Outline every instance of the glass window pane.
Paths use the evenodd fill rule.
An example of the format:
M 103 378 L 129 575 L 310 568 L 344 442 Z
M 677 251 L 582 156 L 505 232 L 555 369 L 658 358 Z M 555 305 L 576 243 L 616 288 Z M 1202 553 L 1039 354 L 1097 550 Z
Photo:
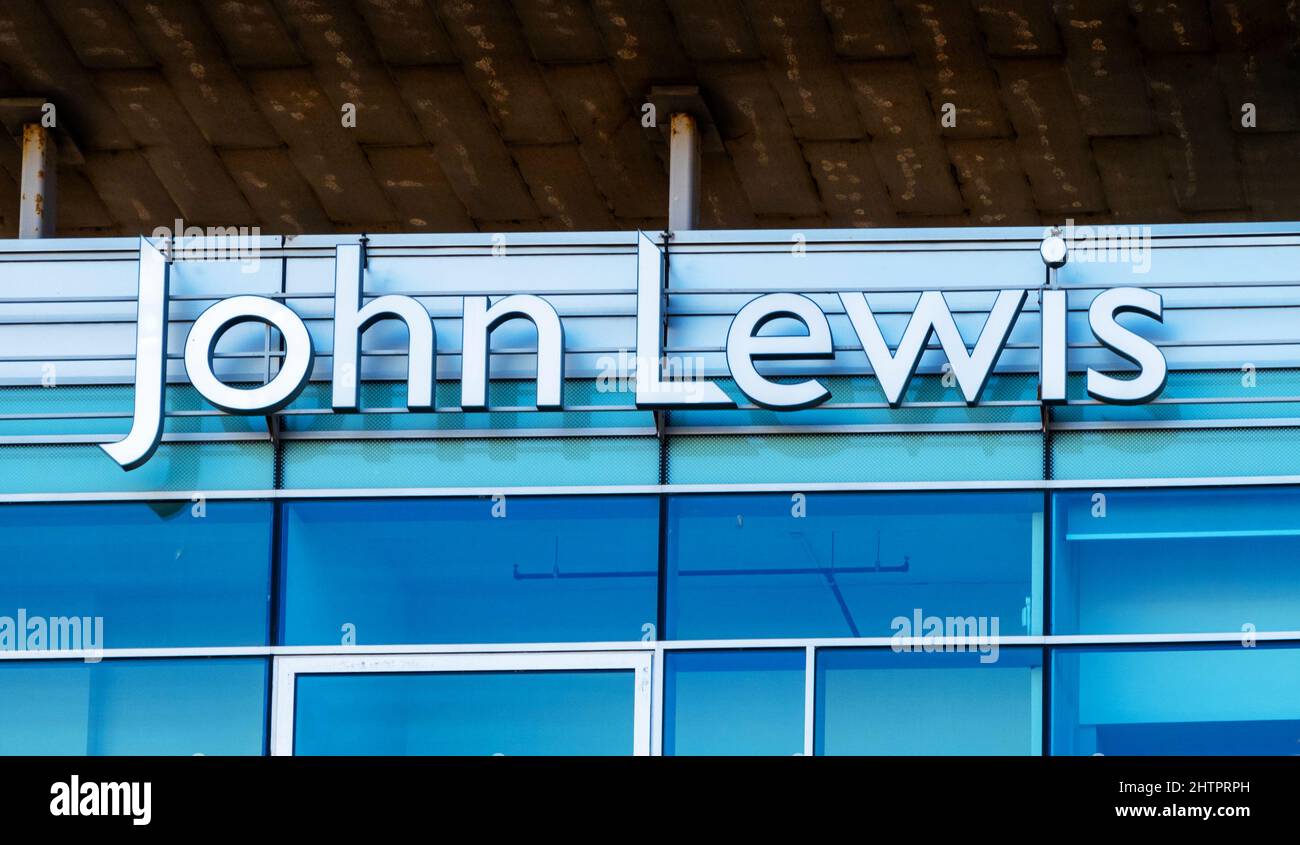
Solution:
M 652 633 L 656 618 L 658 509 L 655 497 L 519 497 L 496 503 L 488 498 L 462 499 L 315 501 L 285 503 L 283 526 L 284 598 L 282 636 L 286 644 L 339 644 L 346 626 L 354 626 L 357 643 L 445 643 L 596 641 L 637 641 Z
M 0 755 L 256 755 L 264 753 L 267 694 L 267 660 L 260 658 L 214 658 L 210 659 L 150 659 L 112 660 L 96 663 L 61 660 L 12 660 L 0 662 Z
M 818 755 L 1035 755 L 1041 753 L 1042 660 L 1041 649 L 1005 648 L 987 652 L 896 652 L 891 649 L 822 649 L 817 652 L 814 745 Z
M 794 755 L 803 753 L 804 741 L 805 652 L 801 650 L 738 650 L 713 652 L 667 651 L 665 688 L 663 753 L 669 755 Z
M 634 679 L 632 670 L 556 671 L 299 675 L 296 688 L 295 755 L 631 755 L 634 738 Z
M 1053 508 L 1053 630 L 1065 634 L 1239 632 L 1246 630 L 1295 630 L 1300 619 L 1300 490 L 1250 489 L 1078 492 L 1055 494 Z
M 809 494 L 798 501 L 788 494 L 679 496 L 670 498 L 666 637 L 681 639 L 891 636 L 916 616 L 977 617 L 1003 635 L 1035 633 L 1041 604 L 1042 495 L 1031 493 L 874 493 L 866 494 Z
M 1052 676 L 1052 753 L 1066 755 L 1294 755 L 1300 747 L 1300 649 L 1261 645 L 1249 648 L 1236 645 L 1219 647 L 1148 648 L 1064 648 L 1055 653 Z
M 0 569 L 0 649 L 29 647 L 40 623 L 50 635 L 43 649 L 52 648 L 56 636 L 78 636 L 86 648 L 108 648 L 267 645 L 268 639 L 272 505 L 267 502 L 207 501 L 201 505 L 185 500 L 176 502 L 33 505 L 0 505 L 0 558 L 9 563 Z M 79 633 L 57 621 L 79 619 Z M 26 635 L 19 630 L 19 616 L 28 621 Z M 102 630 L 102 640 L 93 644 L 87 641 Z

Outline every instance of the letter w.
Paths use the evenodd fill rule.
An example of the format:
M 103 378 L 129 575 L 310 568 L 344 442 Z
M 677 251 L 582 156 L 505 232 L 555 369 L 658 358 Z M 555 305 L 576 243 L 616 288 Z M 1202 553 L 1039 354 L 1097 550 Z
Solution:
M 859 292 L 846 292 L 838 295 L 890 405 L 897 407 L 919 364 L 932 333 L 937 335 L 967 403 L 976 405 L 1027 296 L 1026 290 L 1005 290 L 1000 292 L 972 352 L 967 346 L 958 329 L 942 293 L 935 291 L 923 292 L 904 332 L 895 355 L 891 353 L 864 295 Z

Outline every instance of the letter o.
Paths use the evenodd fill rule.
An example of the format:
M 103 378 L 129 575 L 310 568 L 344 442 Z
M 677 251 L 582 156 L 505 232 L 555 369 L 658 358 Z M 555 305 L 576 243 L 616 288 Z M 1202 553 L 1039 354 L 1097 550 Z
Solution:
M 205 399 L 221 410 L 235 414 L 270 414 L 292 403 L 306 386 L 314 360 L 314 351 L 310 335 L 302 319 L 284 304 L 260 296 L 244 295 L 223 300 L 206 309 L 194 323 L 187 338 L 184 357 L 186 371 L 191 383 Z M 234 326 L 248 322 L 261 322 L 274 326 L 284 336 L 285 352 L 280 370 L 267 384 L 248 389 L 231 387 L 217 378 L 212 369 L 212 357 L 216 344 L 225 332 Z

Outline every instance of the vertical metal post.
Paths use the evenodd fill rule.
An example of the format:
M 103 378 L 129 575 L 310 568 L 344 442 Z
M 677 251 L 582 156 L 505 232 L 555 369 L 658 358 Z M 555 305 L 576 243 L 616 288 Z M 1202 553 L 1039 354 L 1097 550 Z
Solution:
M 670 132 L 670 171 L 668 227 L 669 231 L 684 231 L 696 229 L 699 204 L 700 152 L 700 135 L 696 118 L 688 113 L 678 112 L 671 115 Z
M 1045 283 L 1039 292 L 1040 320 L 1040 381 L 1038 390 L 1043 436 L 1043 478 L 1050 481 L 1053 477 L 1052 448 L 1052 404 L 1065 401 L 1068 382 L 1068 345 L 1066 335 L 1066 323 L 1068 315 L 1067 292 L 1057 286 L 1057 273 L 1068 261 L 1069 245 L 1058 227 L 1053 227 L 1040 244 L 1040 255 L 1046 267 Z
M 55 140 L 47 128 L 37 123 L 24 124 L 23 131 L 19 238 L 39 238 L 55 236 L 57 211 L 57 148 Z

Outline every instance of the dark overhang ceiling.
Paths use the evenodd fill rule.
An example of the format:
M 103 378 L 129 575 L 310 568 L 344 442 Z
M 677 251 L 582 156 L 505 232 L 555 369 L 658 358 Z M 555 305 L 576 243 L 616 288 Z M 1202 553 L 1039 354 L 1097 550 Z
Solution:
M 652 84 L 697 84 L 715 119 L 723 148 L 704 152 L 701 225 L 706 228 L 988 225 L 1300 219 L 1300 111 L 1297 107 L 1298 4 L 1277 0 L 598 0 L 4 0 L 0 5 L 0 91 L 5 98 L 43 98 L 55 103 L 66 146 L 59 187 L 59 234 L 145 234 L 178 218 L 200 226 L 260 226 L 265 233 L 352 231 L 474 231 L 663 228 L 666 209 L 666 151 L 659 136 L 640 125 L 641 107 Z M 20 147 L 0 141 L 0 212 L 7 235 L 16 231 Z M 956 126 L 941 126 L 943 103 L 955 105 Z M 342 126 L 341 109 L 356 106 L 356 128 Z M 1255 127 L 1241 125 L 1243 104 L 1255 107 Z

